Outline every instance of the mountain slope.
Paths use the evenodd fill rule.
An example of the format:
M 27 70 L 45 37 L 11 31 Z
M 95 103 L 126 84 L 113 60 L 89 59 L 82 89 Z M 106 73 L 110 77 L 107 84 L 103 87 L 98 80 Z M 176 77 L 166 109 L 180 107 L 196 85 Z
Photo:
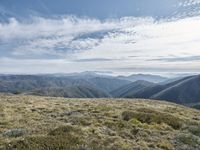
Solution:
M 86 80 L 102 90 L 108 92 L 110 92 L 120 87 L 128 84 L 132 82 L 124 80 L 113 78 L 105 78 L 95 77 L 97 78 L 93 78 Z
M 128 84 L 132 82 L 130 81 L 129 81 L 117 78 L 117 77 L 107 75 L 99 74 L 95 72 L 86 71 L 86 72 L 77 73 L 58 75 L 53 75 L 59 77 L 63 77 L 75 80 L 82 80 L 86 81 L 96 87 L 104 91 L 105 92 L 110 92 L 120 87 Z
M 144 81 L 138 81 L 131 83 L 127 85 L 121 87 L 109 93 L 114 97 L 122 97 L 126 98 L 130 97 L 136 93 L 140 90 L 147 87 L 152 86 L 155 84 L 150 82 Z
M 29 94 L 33 93 L 37 95 L 54 96 L 75 97 L 91 98 L 95 97 L 99 98 L 100 97 L 110 97 L 109 92 L 113 90 L 129 83 L 131 82 L 126 80 L 121 80 L 114 77 L 99 76 L 93 75 L 87 76 L 89 75 L 83 74 L 85 75 L 69 76 L 63 76 L 41 75 L 4 75 L 0 76 L 0 92 L 9 93 L 20 93 L 25 94 L 29 93 Z
M 50 87 L 66 87 L 74 85 L 81 85 L 86 84 L 84 85 L 89 85 L 91 84 L 83 80 L 75 80 L 64 78 L 58 78 L 42 76 L 24 75 L 12 75 L 10 76 L 0 76 L 0 91 L 3 92 L 20 92 L 20 91 L 24 92 L 36 89 L 40 89 L 41 87 L 45 88 Z
M 161 100 L 165 100 L 177 103 L 183 104 L 200 102 L 200 76 L 190 76 L 174 82 L 164 85 L 157 85 L 152 87 L 148 87 L 141 90 L 134 94 L 133 97 L 142 98 L 148 98 Z
M 76 85 L 74 86 L 71 86 L 63 88 L 44 88 L 32 91 L 27 93 L 27 94 L 32 95 L 50 96 L 54 97 L 58 97 L 75 98 L 107 98 L 111 96 L 106 92 L 100 90 L 94 87 L 90 86 L 86 86 L 85 84 L 84 86 Z
M 25 94 L 29 93 L 29 94 L 33 93 L 37 95 L 54 96 L 75 97 L 84 97 L 82 98 L 89 97 L 89 98 L 96 97 L 109 97 L 108 93 L 102 90 L 91 83 L 85 80 L 81 79 L 73 79 L 65 77 L 56 77 L 42 76 L 16 75 L 13 75 L 9 76 L 0 76 L 0 92 L 9 93 L 20 93 Z
M 167 81 L 167 78 L 160 76 L 156 75 L 142 74 L 132 74 L 134 75 L 126 76 L 119 76 L 118 78 L 134 82 L 140 80 L 151 82 L 155 83 L 164 82 L 166 79 Z
M 200 76 L 195 76 L 188 79 L 186 78 L 185 80 L 178 83 L 177 84 L 163 90 L 162 91 L 151 96 L 151 98 L 156 99 L 165 100 L 178 103 L 191 103 L 200 102 Z

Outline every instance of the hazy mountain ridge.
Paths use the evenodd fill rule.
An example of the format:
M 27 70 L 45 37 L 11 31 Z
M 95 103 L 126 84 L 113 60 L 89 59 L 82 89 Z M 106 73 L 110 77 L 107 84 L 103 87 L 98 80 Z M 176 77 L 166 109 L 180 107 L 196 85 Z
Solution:
M 193 76 L 195 77 L 187 78 L 183 81 L 180 82 L 175 85 L 164 90 L 152 96 L 151 98 L 156 99 L 164 99 L 172 102 L 181 103 L 190 103 L 199 102 L 200 98 L 200 76 Z
M 77 76 L 62 76 L 56 77 L 53 75 L 4 75 L 0 76 L 0 92 L 10 93 L 14 93 L 23 94 L 32 93 L 40 95 L 51 96 L 77 97 L 86 97 L 90 98 L 93 97 L 110 97 L 110 96 L 109 92 L 113 90 L 129 83 L 131 83 L 128 81 L 110 77 L 108 78 L 105 76 L 100 77 L 99 75 L 97 76 L 96 74 L 88 76 L 88 74 L 83 74 L 85 75 Z
M 85 72 L 79 74 L 79 73 L 67 75 L 0 75 L 0 92 L 6 93 L 23 94 L 29 94 L 45 96 L 65 97 L 74 98 L 104 98 L 108 97 L 119 98 L 141 98 L 150 99 L 163 100 L 185 105 L 194 107 L 199 108 L 198 104 L 200 99 L 200 76 L 191 76 L 187 77 L 168 83 L 169 81 L 165 82 L 168 84 L 163 84 L 149 82 L 148 74 L 145 82 L 140 80 L 133 82 L 117 77 L 110 76 L 106 75 L 101 75 L 91 72 Z M 144 79 L 144 75 L 140 78 Z
M 126 76 L 120 76 L 117 78 L 128 80 L 134 82 L 140 80 L 142 80 L 155 83 L 163 82 L 167 80 L 168 78 L 156 75 L 146 74 L 132 74 L 134 75 Z
M 146 98 L 150 97 L 156 93 L 160 92 L 166 88 L 170 87 L 182 81 L 183 80 L 187 79 L 185 78 L 177 81 L 176 81 L 165 84 L 161 84 L 155 85 L 152 87 L 147 87 L 141 90 L 134 94 L 136 95 L 133 96 L 138 97 Z
M 187 77 L 177 81 L 164 85 L 156 85 L 152 87 L 148 87 L 141 90 L 134 94 L 132 97 L 141 98 L 147 98 L 160 100 L 164 100 L 181 104 L 185 104 L 186 105 L 190 103 L 198 103 L 200 100 L 200 77 L 198 74 L 197 76 L 193 76 Z
M 110 92 L 113 97 L 119 97 L 117 98 L 124 97 L 131 97 L 131 95 L 133 95 L 142 89 L 143 89 L 147 87 L 152 86 L 155 84 L 147 81 L 138 80 L 140 81 L 136 81 L 127 85 L 121 87 L 111 92 Z
M 35 90 L 32 91 L 27 93 L 29 95 L 39 95 L 44 96 L 61 97 L 78 98 L 107 98 L 111 96 L 106 92 L 100 90 L 96 88 L 91 86 L 81 85 L 73 85 L 75 86 L 70 86 L 62 88 L 43 88 Z

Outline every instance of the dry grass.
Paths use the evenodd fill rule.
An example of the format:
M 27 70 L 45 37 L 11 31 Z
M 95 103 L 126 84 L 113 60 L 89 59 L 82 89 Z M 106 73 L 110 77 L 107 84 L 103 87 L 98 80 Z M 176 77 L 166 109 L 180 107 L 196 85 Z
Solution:
M 200 146 L 200 111 L 173 104 L 164 102 L 145 100 L 126 100 L 120 99 L 116 100 L 112 99 L 72 99 L 56 98 L 33 96 L 8 95 L 0 94 L 0 149 L 17 149 L 21 150 L 34 149 L 43 150 L 47 149 L 52 150 L 56 149 L 79 150 L 144 150 L 148 150 L 163 149 L 167 150 L 180 149 L 198 149 Z

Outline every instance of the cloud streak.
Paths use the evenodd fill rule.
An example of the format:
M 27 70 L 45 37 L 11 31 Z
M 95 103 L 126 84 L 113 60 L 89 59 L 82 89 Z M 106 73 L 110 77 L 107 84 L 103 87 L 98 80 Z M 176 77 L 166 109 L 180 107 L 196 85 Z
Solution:
M 163 57 L 156 59 L 150 59 L 147 61 L 157 61 L 160 62 L 158 61 L 171 62 L 190 62 L 195 61 L 193 62 L 197 61 L 200 62 L 200 56 L 198 55 L 196 56 L 192 56 L 178 57 L 167 57 L 161 58 Z
M 200 35 L 200 17 L 189 17 L 182 19 L 178 18 L 170 20 L 162 19 L 158 21 L 150 17 L 126 17 L 118 19 L 101 20 L 90 18 L 81 18 L 73 16 L 66 16 L 53 19 L 41 18 L 35 17 L 28 21 L 20 22 L 13 18 L 7 23 L 0 23 L 0 62 L 1 60 L 0 69 L 4 72 L 13 72 L 13 68 L 22 68 L 16 72 L 24 72 L 28 71 L 32 73 L 40 73 L 40 71 L 53 73 L 60 72 L 73 72 L 90 70 L 91 71 L 103 71 L 122 70 L 129 70 L 126 68 L 138 68 L 136 69 L 130 69 L 130 71 L 145 70 L 152 71 L 159 70 L 163 72 L 163 69 L 159 66 L 167 66 L 165 70 L 168 72 L 173 71 L 177 68 L 181 71 L 190 71 L 191 65 L 193 70 L 197 70 L 200 66 L 198 59 L 199 59 L 200 46 L 199 47 Z M 191 0 L 187 5 L 194 4 Z M 28 69 L 31 65 L 32 70 Z
M 71 52 L 92 49 L 92 48 L 101 44 L 103 39 L 107 37 L 111 38 L 120 34 L 126 34 L 128 28 L 133 27 L 139 24 L 148 22 L 146 18 L 139 18 L 129 17 L 120 19 L 112 20 L 101 21 L 96 19 L 86 18 L 79 18 L 72 16 L 65 16 L 67 17 L 56 19 L 34 18 L 28 22 L 20 22 L 13 18 L 6 24 L 0 24 L 0 43 L 8 43 L 3 45 L 5 46 L 10 45 L 9 50 L 12 54 L 17 56 L 24 55 L 62 55 L 66 55 Z M 5 49 L 2 46 L 1 49 Z

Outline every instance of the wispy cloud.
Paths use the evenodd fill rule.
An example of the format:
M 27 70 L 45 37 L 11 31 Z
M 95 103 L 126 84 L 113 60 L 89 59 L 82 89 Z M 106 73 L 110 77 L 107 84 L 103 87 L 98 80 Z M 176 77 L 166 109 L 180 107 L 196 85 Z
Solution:
M 111 62 L 116 61 L 120 61 L 123 59 L 115 59 L 101 58 L 92 58 L 88 59 L 77 59 L 73 61 L 78 62 Z
M 199 47 L 200 35 L 200 17 L 189 17 L 182 19 L 178 18 L 171 20 L 156 20 L 150 17 L 126 17 L 119 19 L 112 19 L 101 21 L 97 19 L 87 18 L 82 18 L 71 16 L 66 16 L 54 19 L 40 18 L 33 18 L 28 21 L 21 22 L 11 18 L 9 23 L 0 23 L 0 69 L 4 72 L 14 71 L 14 68 L 18 68 L 17 72 L 42 72 L 64 72 L 73 72 L 89 70 L 105 71 L 116 70 L 129 70 L 126 68 L 137 68 L 131 70 L 133 71 L 145 69 L 149 71 L 159 70 L 174 71 L 177 67 L 181 71 L 190 69 L 192 65 L 192 70 L 197 70 L 200 66 L 198 59 L 199 59 L 200 46 Z M 192 4 L 192 1 L 187 3 L 187 5 Z M 174 57 L 166 57 L 171 55 Z M 183 65 L 185 67 L 181 69 Z
M 189 62 L 196 61 L 200 62 L 200 56 L 198 55 L 194 56 L 190 56 L 180 57 L 163 57 L 155 59 L 148 59 L 148 61 L 157 61 L 160 62 L 158 61 L 171 62 Z
M 72 16 L 67 16 L 67 17 L 55 19 L 35 18 L 28 22 L 20 22 L 13 18 L 11 18 L 9 23 L 0 24 L 0 43 L 7 43 L 7 45 L 4 44 L 4 47 L 10 45 L 9 50 L 12 54 L 17 56 L 24 55 L 58 55 L 62 56 L 67 55 L 71 52 L 87 50 L 97 46 L 102 43 L 102 40 L 107 37 L 111 38 L 120 34 L 124 35 L 128 33 L 131 34 L 129 30 L 130 27 L 133 27 L 142 23 L 145 23 L 151 19 L 144 18 L 139 18 L 129 17 L 120 19 L 100 21 L 100 20 L 88 18 L 79 18 Z M 2 46 L 1 49 L 5 49 Z
M 185 7 L 193 5 L 197 5 L 200 4 L 200 0 L 187 0 L 180 2 L 179 5 Z
M 177 5 L 177 10 L 172 14 L 179 18 L 183 18 L 191 16 L 195 16 L 200 15 L 200 1 L 198 0 L 180 0 L 178 7 Z

